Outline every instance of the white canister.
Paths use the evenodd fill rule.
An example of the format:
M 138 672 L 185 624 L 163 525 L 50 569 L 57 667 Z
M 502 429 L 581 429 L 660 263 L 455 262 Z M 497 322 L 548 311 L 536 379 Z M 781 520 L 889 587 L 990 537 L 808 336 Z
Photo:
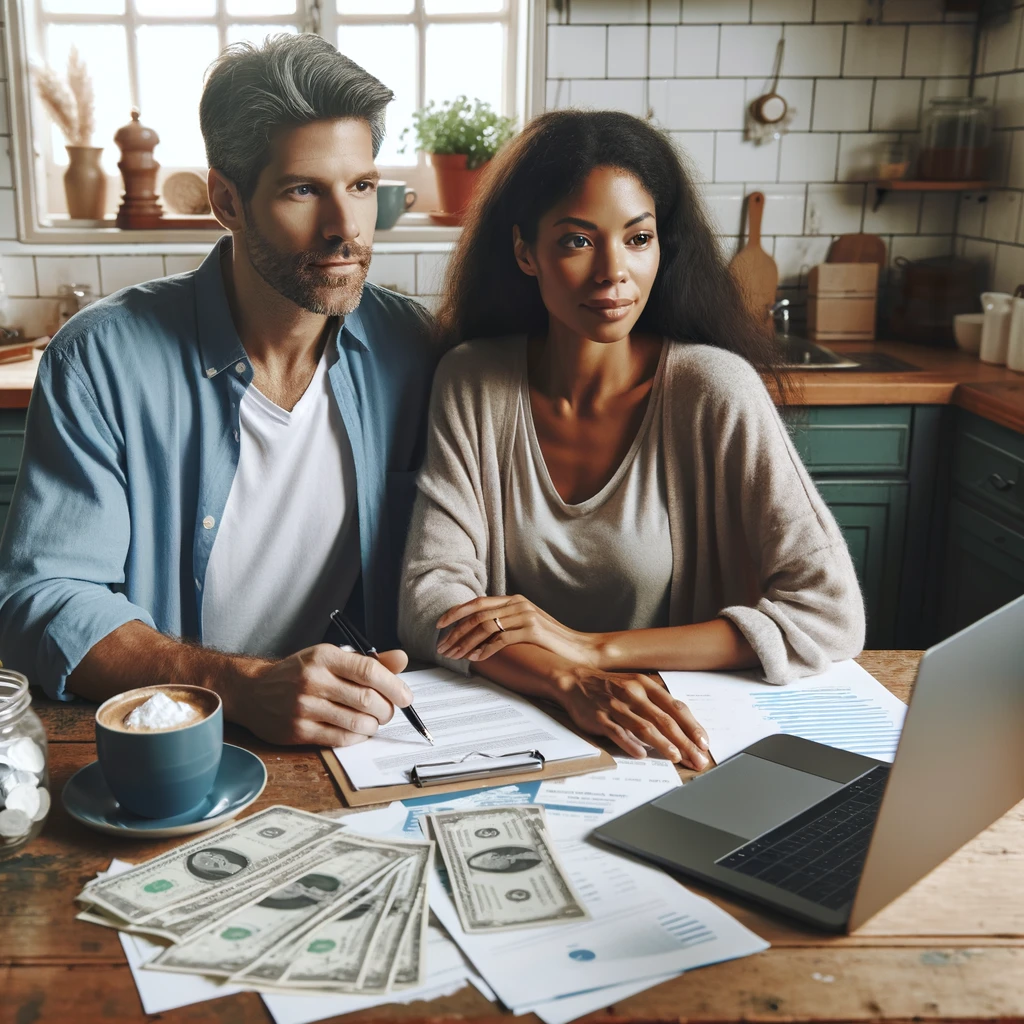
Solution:
M 1013 298 L 1009 293 L 987 292 L 980 295 L 984 314 L 979 359 L 987 363 L 1001 365 L 1006 363 L 1009 338 Z
M 1008 368 L 1017 372 L 1024 373 L 1024 297 L 1016 293 L 1012 301 L 1012 307 L 1006 364 Z

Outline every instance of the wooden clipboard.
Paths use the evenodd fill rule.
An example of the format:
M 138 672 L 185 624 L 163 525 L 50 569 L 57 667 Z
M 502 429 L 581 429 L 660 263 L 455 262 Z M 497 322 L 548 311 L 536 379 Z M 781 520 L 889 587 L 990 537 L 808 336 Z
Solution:
M 337 784 L 344 804 L 348 807 L 361 807 L 436 794 L 452 793 L 472 789 L 487 788 L 523 782 L 530 782 L 562 778 L 616 768 L 616 761 L 606 750 L 599 748 L 599 756 L 549 762 L 539 771 L 502 775 L 469 781 L 456 781 L 424 788 L 411 783 L 362 789 L 354 789 L 332 748 L 324 748 L 320 753 L 325 766 Z M 565 723 L 559 715 L 552 715 L 557 719 Z

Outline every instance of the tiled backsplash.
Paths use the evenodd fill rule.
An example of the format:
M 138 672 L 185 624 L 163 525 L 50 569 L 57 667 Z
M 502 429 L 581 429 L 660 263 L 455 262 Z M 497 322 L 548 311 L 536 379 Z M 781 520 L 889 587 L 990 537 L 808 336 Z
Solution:
M 988 265 L 990 282 L 998 290 L 1011 292 L 1024 281 L 1024 219 L 1021 215 L 1024 193 L 1024 39 L 1022 35 L 1024 4 L 1017 4 L 1009 14 L 984 29 L 975 95 L 987 97 L 995 106 L 995 137 L 996 167 L 991 179 L 1001 187 L 984 194 L 965 194 L 961 199 L 957 228 L 957 250 L 969 257 L 982 260 Z
M 801 287 L 808 267 L 823 259 L 833 235 L 864 230 L 885 236 L 891 258 L 936 255 L 960 249 L 989 259 L 999 285 L 1024 279 L 1024 54 L 1021 50 L 1021 10 L 984 33 L 978 93 L 990 82 L 998 107 L 1004 189 L 992 193 L 988 204 L 950 194 L 891 194 L 876 212 L 870 178 L 880 141 L 913 136 L 931 96 L 966 93 L 975 25 L 969 16 L 945 14 L 940 0 L 563 0 L 548 3 L 547 106 L 612 107 L 654 117 L 679 142 L 704 186 L 706 201 L 726 249 L 734 248 L 741 235 L 743 196 L 757 188 L 766 194 L 764 244 L 779 264 L 783 288 Z M 11 299 L 11 319 L 38 333 L 55 321 L 57 286 L 71 280 L 89 283 L 100 295 L 148 278 L 191 268 L 203 258 L 199 249 L 148 247 L 137 255 L 105 255 L 102 247 L 76 255 L 45 255 L 16 241 L 5 67 L 0 67 L 0 265 Z M 370 279 L 434 302 L 444 264 L 443 245 L 378 246 Z M 743 138 L 746 103 L 766 90 L 779 36 L 786 39 L 785 61 L 778 90 L 793 107 L 794 117 L 784 138 L 758 147 Z
M 654 0 L 568 0 L 548 16 L 547 106 L 609 106 L 652 117 L 670 132 L 703 182 L 709 208 L 727 251 L 735 248 L 743 230 L 743 198 L 756 189 L 766 194 L 762 244 L 777 260 L 782 288 L 802 287 L 808 267 L 824 259 L 833 235 L 863 231 L 883 235 L 891 258 L 946 254 L 953 251 L 958 199 L 955 194 L 890 194 L 876 212 L 872 178 L 881 141 L 913 136 L 930 97 L 967 92 L 975 22 L 944 13 L 940 0 Z M 758 146 L 744 138 L 745 109 L 751 100 L 768 91 L 777 42 L 785 38 L 785 58 L 778 89 L 795 113 L 782 139 Z

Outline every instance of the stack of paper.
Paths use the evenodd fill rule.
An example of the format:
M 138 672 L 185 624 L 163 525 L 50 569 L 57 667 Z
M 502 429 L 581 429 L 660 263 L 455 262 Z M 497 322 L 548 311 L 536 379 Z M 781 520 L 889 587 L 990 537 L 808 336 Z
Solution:
M 405 673 L 402 678 L 413 692 L 416 708 L 433 735 L 436 745 L 432 746 L 399 714 L 379 729 L 371 742 L 333 750 L 354 789 L 363 789 L 409 783 L 411 769 L 420 764 L 442 762 L 454 765 L 474 755 L 498 756 L 537 750 L 548 762 L 600 756 L 600 750 L 553 719 L 523 697 L 478 677 L 467 678 L 441 668 Z
M 420 798 L 341 819 L 346 826 L 366 835 L 413 836 L 423 816 L 476 808 L 535 803 L 545 806 L 547 823 L 568 876 L 585 903 L 590 918 L 576 922 L 482 934 L 465 932 L 447 888 L 436 875 L 429 896 L 434 913 L 502 1002 L 518 1013 L 533 1011 L 549 1024 L 563 1024 L 689 969 L 758 952 L 768 945 L 710 902 L 691 893 L 662 872 L 590 843 L 585 836 L 601 821 L 632 809 L 680 784 L 675 768 L 663 761 L 649 759 L 641 762 L 622 760 L 619 769 L 566 780 L 524 783 L 492 790 Z
M 790 734 L 888 762 L 894 759 L 907 707 L 854 661 L 837 663 L 820 675 L 798 679 L 781 688 L 764 683 L 753 673 L 667 672 L 661 673 L 673 697 L 685 702 L 708 734 L 711 752 L 718 764 L 758 740 L 777 733 Z

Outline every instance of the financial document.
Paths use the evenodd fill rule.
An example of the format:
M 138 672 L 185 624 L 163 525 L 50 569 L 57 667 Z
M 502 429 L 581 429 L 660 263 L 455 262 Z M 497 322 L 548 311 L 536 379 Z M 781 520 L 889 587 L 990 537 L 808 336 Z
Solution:
M 823 674 L 793 681 L 780 688 L 757 680 L 755 673 L 661 672 L 673 697 L 686 703 L 708 734 L 711 753 L 718 764 L 761 738 L 779 733 L 793 735 L 890 763 L 894 759 L 907 707 L 853 660 L 837 663 Z
M 401 676 L 413 693 L 415 707 L 437 743 L 432 747 L 399 713 L 368 742 L 333 750 L 354 788 L 360 789 L 409 783 L 409 772 L 417 765 L 439 762 L 458 762 L 477 754 L 496 756 L 538 749 L 547 762 L 600 756 L 599 748 L 579 737 L 519 695 L 477 677 L 468 678 L 444 669 L 430 669 L 405 674 Z
M 561 1024 L 625 998 L 691 968 L 760 951 L 768 945 L 713 904 L 689 892 L 664 873 L 590 842 L 586 837 L 594 827 L 680 785 L 679 775 L 670 763 L 651 758 L 639 761 L 620 757 L 616 769 L 563 780 L 536 781 L 455 794 L 425 796 L 338 819 L 347 826 L 369 835 L 419 835 L 419 820 L 427 814 L 448 810 L 537 802 L 544 805 L 563 862 L 592 915 L 590 922 L 480 936 L 462 932 L 456 910 L 437 875 L 431 884 L 431 902 L 436 914 L 502 1001 L 517 1013 L 534 1012 L 548 1024 Z

